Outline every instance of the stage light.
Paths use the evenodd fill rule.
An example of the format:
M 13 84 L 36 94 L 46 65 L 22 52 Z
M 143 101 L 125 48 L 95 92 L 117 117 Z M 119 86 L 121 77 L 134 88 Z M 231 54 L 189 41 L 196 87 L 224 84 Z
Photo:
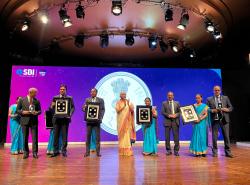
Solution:
M 79 34 L 75 36 L 75 42 L 74 43 L 77 48 L 82 48 L 84 45 L 84 38 L 85 38 L 84 34 Z
M 168 5 L 168 8 L 165 13 L 165 21 L 172 21 L 173 19 L 173 11 Z
M 104 33 L 100 35 L 100 47 L 103 48 L 107 48 L 109 44 L 109 37 L 107 33 Z
M 134 35 L 132 34 L 126 34 L 125 43 L 127 46 L 132 46 L 134 43 Z
M 153 35 L 148 38 L 149 47 L 152 51 L 153 50 L 157 48 L 157 39 L 158 41 L 157 36 Z
M 196 58 L 196 54 L 194 50 L 190 48 L 187 48 L 186 50 L 188 57 L 192 59 Z
M 221 32 L 219 32 L 216 28 L 215 31 L 213 33 L 214 38 L 217 40 L 222 38 L 222 36 Z
M 59 13 L 58 11 L 61 20 L 64 26 L 64 27 L 68 27 L 72 26 L 71 19 L 70 21 L 70 16 L 67 15 L 67 11 L 65 7 L 65 5 L 63 5 L 59 11 Z
M 175 42 L 171 42 L 170 44 L 172 51 L 176 53 L 180 51 L 179 50 L 178 46 Z
M 48 15 L 47 12 L 43 11 L 39 13 L 40 20 L 43 24 L 47 24 L 49 21 Z
M 215 28 L 214 24 L 209 20 L 206 20 L 205 23 L 207 31 L 211 33 L 214 32 Z
M 122 14 L 122 1 L 120 0 L 113 0 L 112 2 L 112 6 L 111 11 L 113 14 L 113 15 L 117 16 L 121 14 Z
M 183 9 L 181 16 L 180 22 L 178 26 L 177 27 L 178 29 L 185 30 L 189 22 L 189 17 L 188 13 L 184 10 Z
M 160 48 L 162 52 L 166 52 L 168 48 L 168 45 L 162 40 L 160 40 L 159 43 Z
M 27 31 L 29 29 L 31 21 L 30 20 L 28 17 L 25 17 L 22 23 L 21 30 L 22 31 Z
M 80 19 L 80 18 L 84 19 L 85 15 L 84 8 L 81 4 L 81 1 L 79 1 L 79 3 L 76 8 L 75 10 L 76 12 L 76 17 Z

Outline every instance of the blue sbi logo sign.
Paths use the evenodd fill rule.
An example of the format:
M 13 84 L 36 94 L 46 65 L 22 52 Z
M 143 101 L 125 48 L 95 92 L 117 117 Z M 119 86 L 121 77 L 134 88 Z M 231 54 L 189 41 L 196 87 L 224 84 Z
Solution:
M 24 69 L 18 69 L 16 70 L 16 74 L 23 77 L 36 77 L 37 75 L 37 70 L 35 69 L 31 69 L 28 68 Z

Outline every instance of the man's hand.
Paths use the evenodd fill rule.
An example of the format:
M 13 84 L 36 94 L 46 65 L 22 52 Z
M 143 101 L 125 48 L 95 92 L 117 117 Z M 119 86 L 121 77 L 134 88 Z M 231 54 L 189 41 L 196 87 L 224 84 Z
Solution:
M 28 111 L 22 111 L 23 116 L 24 115 L 27 115 L 32 114 Z
M 221 108 L 221 111 L 224 112 L 229 112 L 229 109 L 227 108 Z
M 211 109 L 212 113 L 217 113 L 220 112 L 216 109 Z
M 35 112 L 31 112 L 32 115 L 38 115 L 38 111 L 33 111 Z

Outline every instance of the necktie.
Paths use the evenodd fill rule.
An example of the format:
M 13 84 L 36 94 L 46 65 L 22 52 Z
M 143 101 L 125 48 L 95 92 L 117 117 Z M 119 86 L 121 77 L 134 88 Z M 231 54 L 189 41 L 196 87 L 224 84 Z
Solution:
M 170 101 L 170 105 L 171 113 L 174 114 L 175 114 L 174 110 L 174 106 L 173 101 Z

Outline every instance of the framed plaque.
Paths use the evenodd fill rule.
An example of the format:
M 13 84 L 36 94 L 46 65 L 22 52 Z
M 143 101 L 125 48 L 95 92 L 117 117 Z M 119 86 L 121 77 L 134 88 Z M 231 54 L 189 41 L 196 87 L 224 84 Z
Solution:
M 151 124 L 152 120 L 152 106 L 138 105 L 140 106 L 136 106 L 136 116 L 137 120 L 136 120 L 138 125 L 145 124 Z
M 65 117 L 70 116 L 70 107 L 69 102 L 70 104 L 70 99 L 68 98 L 54 98 L 55 106 L 55 117 Z
M 53 115 L 51 111 L 47 110 L 46 112 L 45 110 L 45 123 L 46 129 L 53 129 L 53 125 L 52 118 L 53 120 Z
M 90 122 L 98 122 L 100 119 L 100 109 L 99 111 L 100 106 L 98 102 L 88 102 L 87 104 L 86 102 L 85 117 L 85 121 Z
M 195 110 L 194 105 L 188 105 L 190 106 L 185 106 L 180 108 L 183 121 L 183 124 L 189 123 L 195 121 L 197 121 L 199 118 Z

